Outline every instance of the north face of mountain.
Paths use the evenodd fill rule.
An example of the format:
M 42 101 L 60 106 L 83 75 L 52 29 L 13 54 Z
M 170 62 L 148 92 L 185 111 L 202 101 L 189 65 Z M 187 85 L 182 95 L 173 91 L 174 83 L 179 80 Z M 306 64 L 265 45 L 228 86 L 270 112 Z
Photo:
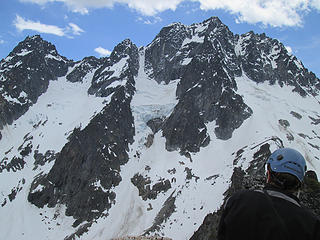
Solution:
M 162 127 L 163 133 L 167 140 L 166 147 L 170 151 L 179 149 L 183 152 L 197 152 L 200 148 L 209 144 L 210 140 L 205 124 L 216 120 L 217 124 L 215 135 L 221 139 L 227 139 L 231 137 L 233 131 L 241 125 L 244 120 L 251 116 L 252 111 L 243 101 L 242 97 L 235 92 L 237 88 L 234 77 L 241 75 L 241 70 L 239 62 L 234 50 L 235 39 L 233 35 L 225 25 L 217 18 L 212 18 L 202 23 L 186 26 L 179 23 L 173 24 L 163 29 L 151 44 L 146 48 L 146 71 L 159 82 L 163 82 L 167 83 L 176 79 L 181 79 L 177 87 L 177 97 L 179 101 L 172 114 L 167 118 Z
M 24 41 L 19 43 L 9 55 L 0 63 L 0 79 L 1 83 L 0 92 L 0 130 L 5 124 L 10 124 L 26 112 L 30 106 L 36 102 L 39 96 L 47 90 L 50 80 L 55 80 L 59 77 L 65 75 L 68 69 L 69 61 L 65 58 L 59 55 L 54 45 L 44 40 L 38 35 L 31 37 L 27 37 Z

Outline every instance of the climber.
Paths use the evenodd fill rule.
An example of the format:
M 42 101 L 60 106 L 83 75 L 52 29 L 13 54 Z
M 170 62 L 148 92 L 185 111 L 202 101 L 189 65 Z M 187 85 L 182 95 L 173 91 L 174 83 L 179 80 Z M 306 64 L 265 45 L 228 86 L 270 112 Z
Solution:
M 308 210 L 302 207 L 297 196 L 302 184 L 306 169 L 306 163 L 304 158 L 298 151 L 288 148 L 281 148 L 272 153 L 267 162 L 267 178 L 264 190 L 242 190 L 232 195 L 227 201 L 223 210 L 218 229 L 218 240 L 244 239 L 249 240 L 257 239 L 262 240 L 320 240 L 320 219 Z

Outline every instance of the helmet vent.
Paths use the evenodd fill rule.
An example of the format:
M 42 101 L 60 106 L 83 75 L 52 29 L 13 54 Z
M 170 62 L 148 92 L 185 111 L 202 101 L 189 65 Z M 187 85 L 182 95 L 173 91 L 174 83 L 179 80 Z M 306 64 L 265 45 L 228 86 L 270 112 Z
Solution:
M 281 154 L 277 156 L 277 160 L 279 160 L 279 161 L 283 159 L 283 154 L 282 156 Z

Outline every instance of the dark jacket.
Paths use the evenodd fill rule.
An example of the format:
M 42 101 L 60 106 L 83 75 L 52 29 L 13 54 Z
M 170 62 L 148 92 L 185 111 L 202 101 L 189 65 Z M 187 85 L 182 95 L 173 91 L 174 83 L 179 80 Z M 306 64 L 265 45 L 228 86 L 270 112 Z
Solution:
M 274 189 L 267 188 L 263 191 L 244 190 L 236 193 L 229 198 L 226 204 L 220 220 L 218 232 L 218 240 L 241 240 L 239 239 L 254 240 L 320 240 L 320 220 L 316 216 L 306 209 L 301 206 L 298 199 L 294 195 L 286 194 Z

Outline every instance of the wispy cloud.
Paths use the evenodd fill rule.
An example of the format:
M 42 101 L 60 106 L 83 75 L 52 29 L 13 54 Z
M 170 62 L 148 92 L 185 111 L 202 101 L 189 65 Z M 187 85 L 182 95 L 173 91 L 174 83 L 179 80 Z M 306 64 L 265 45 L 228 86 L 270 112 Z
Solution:
M 14 19 L 14 24 L 16 28 L 20 31 L 27 30 L 31 30 L 42 33 L 53 34 L 59 36 L 64 36 L 65 34 L 63 29 L 59 27 L 52 25 L 48 25 L 40 23 L 39 21 L 37 22 L 29 20 L 25 20 L 25 19 L 18 15 L 17 15 L 15 21 Z
M 77 25 L 73 23 L 69 23 L 68 27 L 63 28 L 53 25 L 49 25 L 41 23 L 38 21 L 34 21 L 26 19 L 16 14 L 16 18 L 13 23 L 14 25 L 19 31 L 30 30 L 41 33 L 51 34 L 55 35 L 60 36 L 72 37 L 72 35 L 79 35 L 85 31 L 82 29 Z
M 107 8 L 111 8 L 116 4 L 124 4 L 146 16 L 154 16 L 164 11 L 169 10 L 174 11 L 182 2 L 186 3 L 187 2 L 199 3 L 200 9 L 206 11 L 219 9 L 224 10 L 236 16 L 236 22 L 245 22 L 253 24 L 260 23 L 273 27 L 292 26 L 301 26 L 303 22 L 303 18 L 310 10 L 315 9 L 320 10 L 320 0 L 294 0 L 290 1 L 286 0 L 160 0 L 94 0 L 86 1 L 88 0 L 19 0 L 25 2 L 30 2 L 44 5 L 49 2 L 63 2 L 70 10 L 84 14 L 88 14 L 90 9 Z M 147 19 L 146 24 L 153 22 Z
M 94 51 L 98 53 L 101 57 L 109 56 L 111 53 L 111 51 L 100 46 L 99 47 L 94 49 Z
M 73 23 L 69 23 L 69 26 L 71 30 L 73 35 L 82 35 L 80 34 L 84 32 L 84 30 L 82 29 L 77 25 Z
M 155 24 L 163 21 L 162 20 L 160 17 L 156 16 L 149 18 L 151 17 L 141 17 L 141 16 L 137 18 L 137 21 L 149 25 Z
M 221 1 L 215 0 L 209 1 L 203 0 L 199 0 L 201 9 L 206 10 L 222 9 L 228 12 L 237 16 L 237 22 L 245 22 L 253 24 L 257 23 L 261 23 L 265 25 L 269 25 L 274 27 L 291 26 L 301 26 L 303 21 L 302 20 L 303 16 L 314 6 L 310 4 L 310 2 L 303 0 L 288 1 L 286 0 L 227 0 Z
M 4 40 L 0 39 L 0 44 L 4 44 L 6 42 Z

